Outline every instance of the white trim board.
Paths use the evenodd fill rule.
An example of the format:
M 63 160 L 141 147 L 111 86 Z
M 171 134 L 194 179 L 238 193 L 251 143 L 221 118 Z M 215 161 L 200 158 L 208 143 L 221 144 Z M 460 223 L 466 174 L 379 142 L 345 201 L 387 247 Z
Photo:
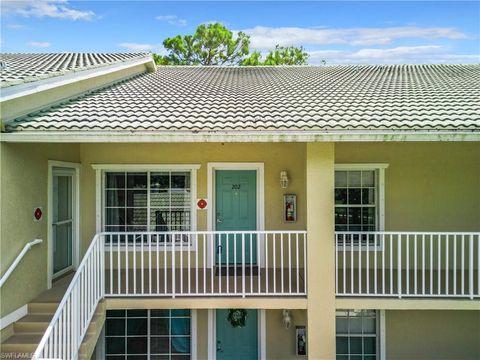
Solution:
M 1 90 L 1 102 L 10 100 L 21 97 L 26 96 L 77 82 L 105 75 L 137 66 L 143 64 L 154 71 L 155 67 L 154 60 L 149 56 L 147 56 L 142 58 L 119 62 L 109 65 L 100 65 L 96 67 L 87 69 L 81 69 L 74 71 L 70 71 L 64 74 L 55 74 L 48 78 L 32 82 L 23 83 L 10 86 Z
M 385 170 L 389 167 L 389 163 L 354 163 L 350 164 L 346 163 L 339 163 L 334 165 L 334 171 L 346 171 L 350 170 L 352 171 L 371 170 L 378 171 L 378 189 L 377 187 L 378 195 L 378 231 L 385 231 Z
M 96 219 L 96 232 L 99 233 L 103 231 L 103 203 L 104 175 L 105 171 L 118 171 L 122 172 L 141 171 L 183 171 L 191 173 L 191 189 L 191 231 L 196 231 L 197 227 L 197 213 L 196 209 L 197 193 L 197 172 L 201 165 L 199 164 L 93 164 L 91 165 L 95 172 L 95 183 Z
M 137 131 L 132 132 L 118 131 L 83 131 L 69 132 L 47 131 L 25 131 L 0 134 L 0 142 L 23 142 L 40 143 L 44 142 L 65 143 L 143 143 L 149 142 L 162 143 L 202 142 L 230 142 L 234 143 L 243 142 L 249 143 L 256 142 L 320 142 L 324 141 L 333 142 L 395 142 L 418 141 L 432 142 L 443 141 L 480 141 L 480 132 L 470 131 L 438 131 L 434 132 L 422 131 L 372 131 L 329 132 L 315 131 L 304 132 L 296 131 L 241 131 L 202 133 L 184 132 L 169 132 Z
M 17 321 L 28 314 L 28 305 L 26 304 L 21 307 L 10 313 L 0 319 L 0 330 L 2 330 L 11 324 Z
M 386 360 L 386 311 L 383 309 L 378 311 L 380 318 L 380 331 L 379 335 L 380 339 L 380 350 L 379 359 L 382 360 Z
M 198 331 L 197 318 L 197 311 L 196 309 L 192 309 L 190 310 L 191 316 L 190 315 L 191 325 L 191 333 L 190 337 L 191 341 L 190 348 L 191 359 L 196 360 L 198 351 L 197 348 L 197 335 Z
M 72 239 L 72 266 L 74 270 L 78 267 L 80 260 L 80 177 L 81 164 L 77 163 L 53 160 L 49 160 L 48 163 L 47 195 L 48 193 L 47 206 L 47 252 L 48 271 L 47 278 L 47 287 L 49 290 L 52 286 L 53 274 L 53 243 L 52 224 L 53 204 L 53 168 L 63 168 L 72 170 L 74 174 L 72 190 L 73 190 L 73 211 L 74 227 L 73 231 L 74 239 Z
M 265 195 L 264 172 L 264 163 L 228 162 L 209 162 L 207 165 L 207 197 L 209 204 L 207 208 L 207 231 L 215 231 L 216 227 L 215 218 L 215 170 L 252 170 L 256 171 L 256 186 L 257 192 L 256 196 L 257 216 L 257 230 L 261 231 L 265 229 Z M 260 265 L 264 266 L 264 256 L 263 251 L 264 247 L 262 243 L 265 240 L 260 236 L 257 243 L 258 260 Z M 212 267 L 214 262 L 209 251 L 207 255 L 207 266 Z
M 120 171 L 152 171 L 173 170 L 197 170 L 202 166 L 199 164 L 91 164 L 92 168 L 95 170 Z

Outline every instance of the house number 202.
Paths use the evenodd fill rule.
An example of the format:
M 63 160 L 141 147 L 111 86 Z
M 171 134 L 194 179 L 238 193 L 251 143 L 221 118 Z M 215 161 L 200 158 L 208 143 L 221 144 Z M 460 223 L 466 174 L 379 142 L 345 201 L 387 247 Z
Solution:
M 239 184 L 232 184 L 232 190 L 240 190 L 241 185 Z

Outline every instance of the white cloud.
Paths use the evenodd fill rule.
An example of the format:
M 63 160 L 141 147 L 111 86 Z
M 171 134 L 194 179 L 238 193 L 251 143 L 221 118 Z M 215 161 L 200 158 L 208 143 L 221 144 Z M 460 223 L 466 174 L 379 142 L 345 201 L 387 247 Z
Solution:
M 182 19 L 175 15 L 158 15 L 160 16 L 156 16 L 155 19 L 161 21 L 166 22 L 171 25 L 179 26 L 183 26 L 182 27 L 187 25 L 187 21 L 186 19 Z
M 117 45 L 120 47 L 126 49 L 130 51 L 136 52 L 149 51 L 154 49 L 156 45 L 144 43 L 136 43 L 124 42 Z
M 91 20 L 96 14 L 92 11 L 84 11 L 71 8 L 66 0 L 27 0 L 23 1 L 2 1 L 2 13 L 7 14 L 11 13 L 25 17 L 47 17 L 74 20 Z
M 269 27 L 257 26 L 253 28 L 244 29 L 243 31 L 250 35 L 251 44 L 252 48 L 259 49 L 272 49 L 278 44 L 282 46 L 286 46 L 342 44 L 358 46 L 373 45 L 387 45 L 398 39 L 412 38 L 423 39 L 436 39 L 440 38 L 455 39 L 464 39 L 469 37 L 454 28 L 405 26 L 378 28 L 312 28 L 290 27 Z
M 478 63 L 480 60 L 480 54 L 452 54 L 444 46 L 430 45 L 424 45 L 420 46 L 404 46 L 384 49 L 370 48 L 366 48 L 355 51 L 331 50 L 324 50 L 310 51 L 309 64 L 321 64 L 322 60 L 325 60 L 327 64 L 372 64 L 425 63 Z
M 51 44 L 48 42 L 47 42 L 32 41 L 27 43 L 27 46 L 31 47 L 40 48 L 46 48 L 50 47 Z
M 12 23 L 14 24 L 8 24 L 7 23 L 6 28 L 14 30 L 20 30 L 25 28 L 25 26 L 20 24 L 16 24 Z

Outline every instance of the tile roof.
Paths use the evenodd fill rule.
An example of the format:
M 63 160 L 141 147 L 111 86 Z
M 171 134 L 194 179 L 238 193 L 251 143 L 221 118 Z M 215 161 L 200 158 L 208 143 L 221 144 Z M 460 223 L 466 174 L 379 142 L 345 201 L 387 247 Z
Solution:
M 370 131 L 374 130 L 405 131 L 480 131 L 480 65 L 369 65 L 361 66 L 343 65 L 318 67 L 159 67 L 155 73 L 143 74 L 122 82 L 15 120 L 6 124 L 7 131 L 133 131 L 210 133 L 237 130 L 264 131 Z
M 99 67 L 110 65 L 117 63 L 143 58 L 150 55 L 143 53 L 5 53 L 0 55 L 0 60 L 3 64 L 0 68 L 0 87 L 6 87 L 23 83 L 35 81 L 68 73 Z

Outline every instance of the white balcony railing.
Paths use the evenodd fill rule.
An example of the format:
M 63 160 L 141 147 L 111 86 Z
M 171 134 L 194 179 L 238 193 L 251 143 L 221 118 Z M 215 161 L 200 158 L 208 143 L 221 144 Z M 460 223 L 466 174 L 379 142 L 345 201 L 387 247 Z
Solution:
M 480 233 L 411 232 L 336 232 L 336 296 L 413 297 L 432 297 L 473 298 L 480 297 Z
M 34 354 L 33 359 L 77 359 L 79 350 L 98 303 L 106 296 L 155 296 L 159 297 L 194 296 L 306 296 L 306 231 L 242 231 L 231 232 L 100 233 L 95 236 L 87 251 Z
M 106 248 L 106 296 L 118 297 L 127 296 L 183 297 L 200 296 L 306 296 L 306 265 L 307 237 L 305 231 L 218 231 L 214 232 L 198 231 L 194 232 L 135 233 L 102 233 Z
M 99 302 L 104 296 L 104 246 L 103 239 L 100 235 L 96 235 L 89 247 L 52 319 L 33 356 L 33 359 L 77 359 L 79 349 L 95 311 Z

